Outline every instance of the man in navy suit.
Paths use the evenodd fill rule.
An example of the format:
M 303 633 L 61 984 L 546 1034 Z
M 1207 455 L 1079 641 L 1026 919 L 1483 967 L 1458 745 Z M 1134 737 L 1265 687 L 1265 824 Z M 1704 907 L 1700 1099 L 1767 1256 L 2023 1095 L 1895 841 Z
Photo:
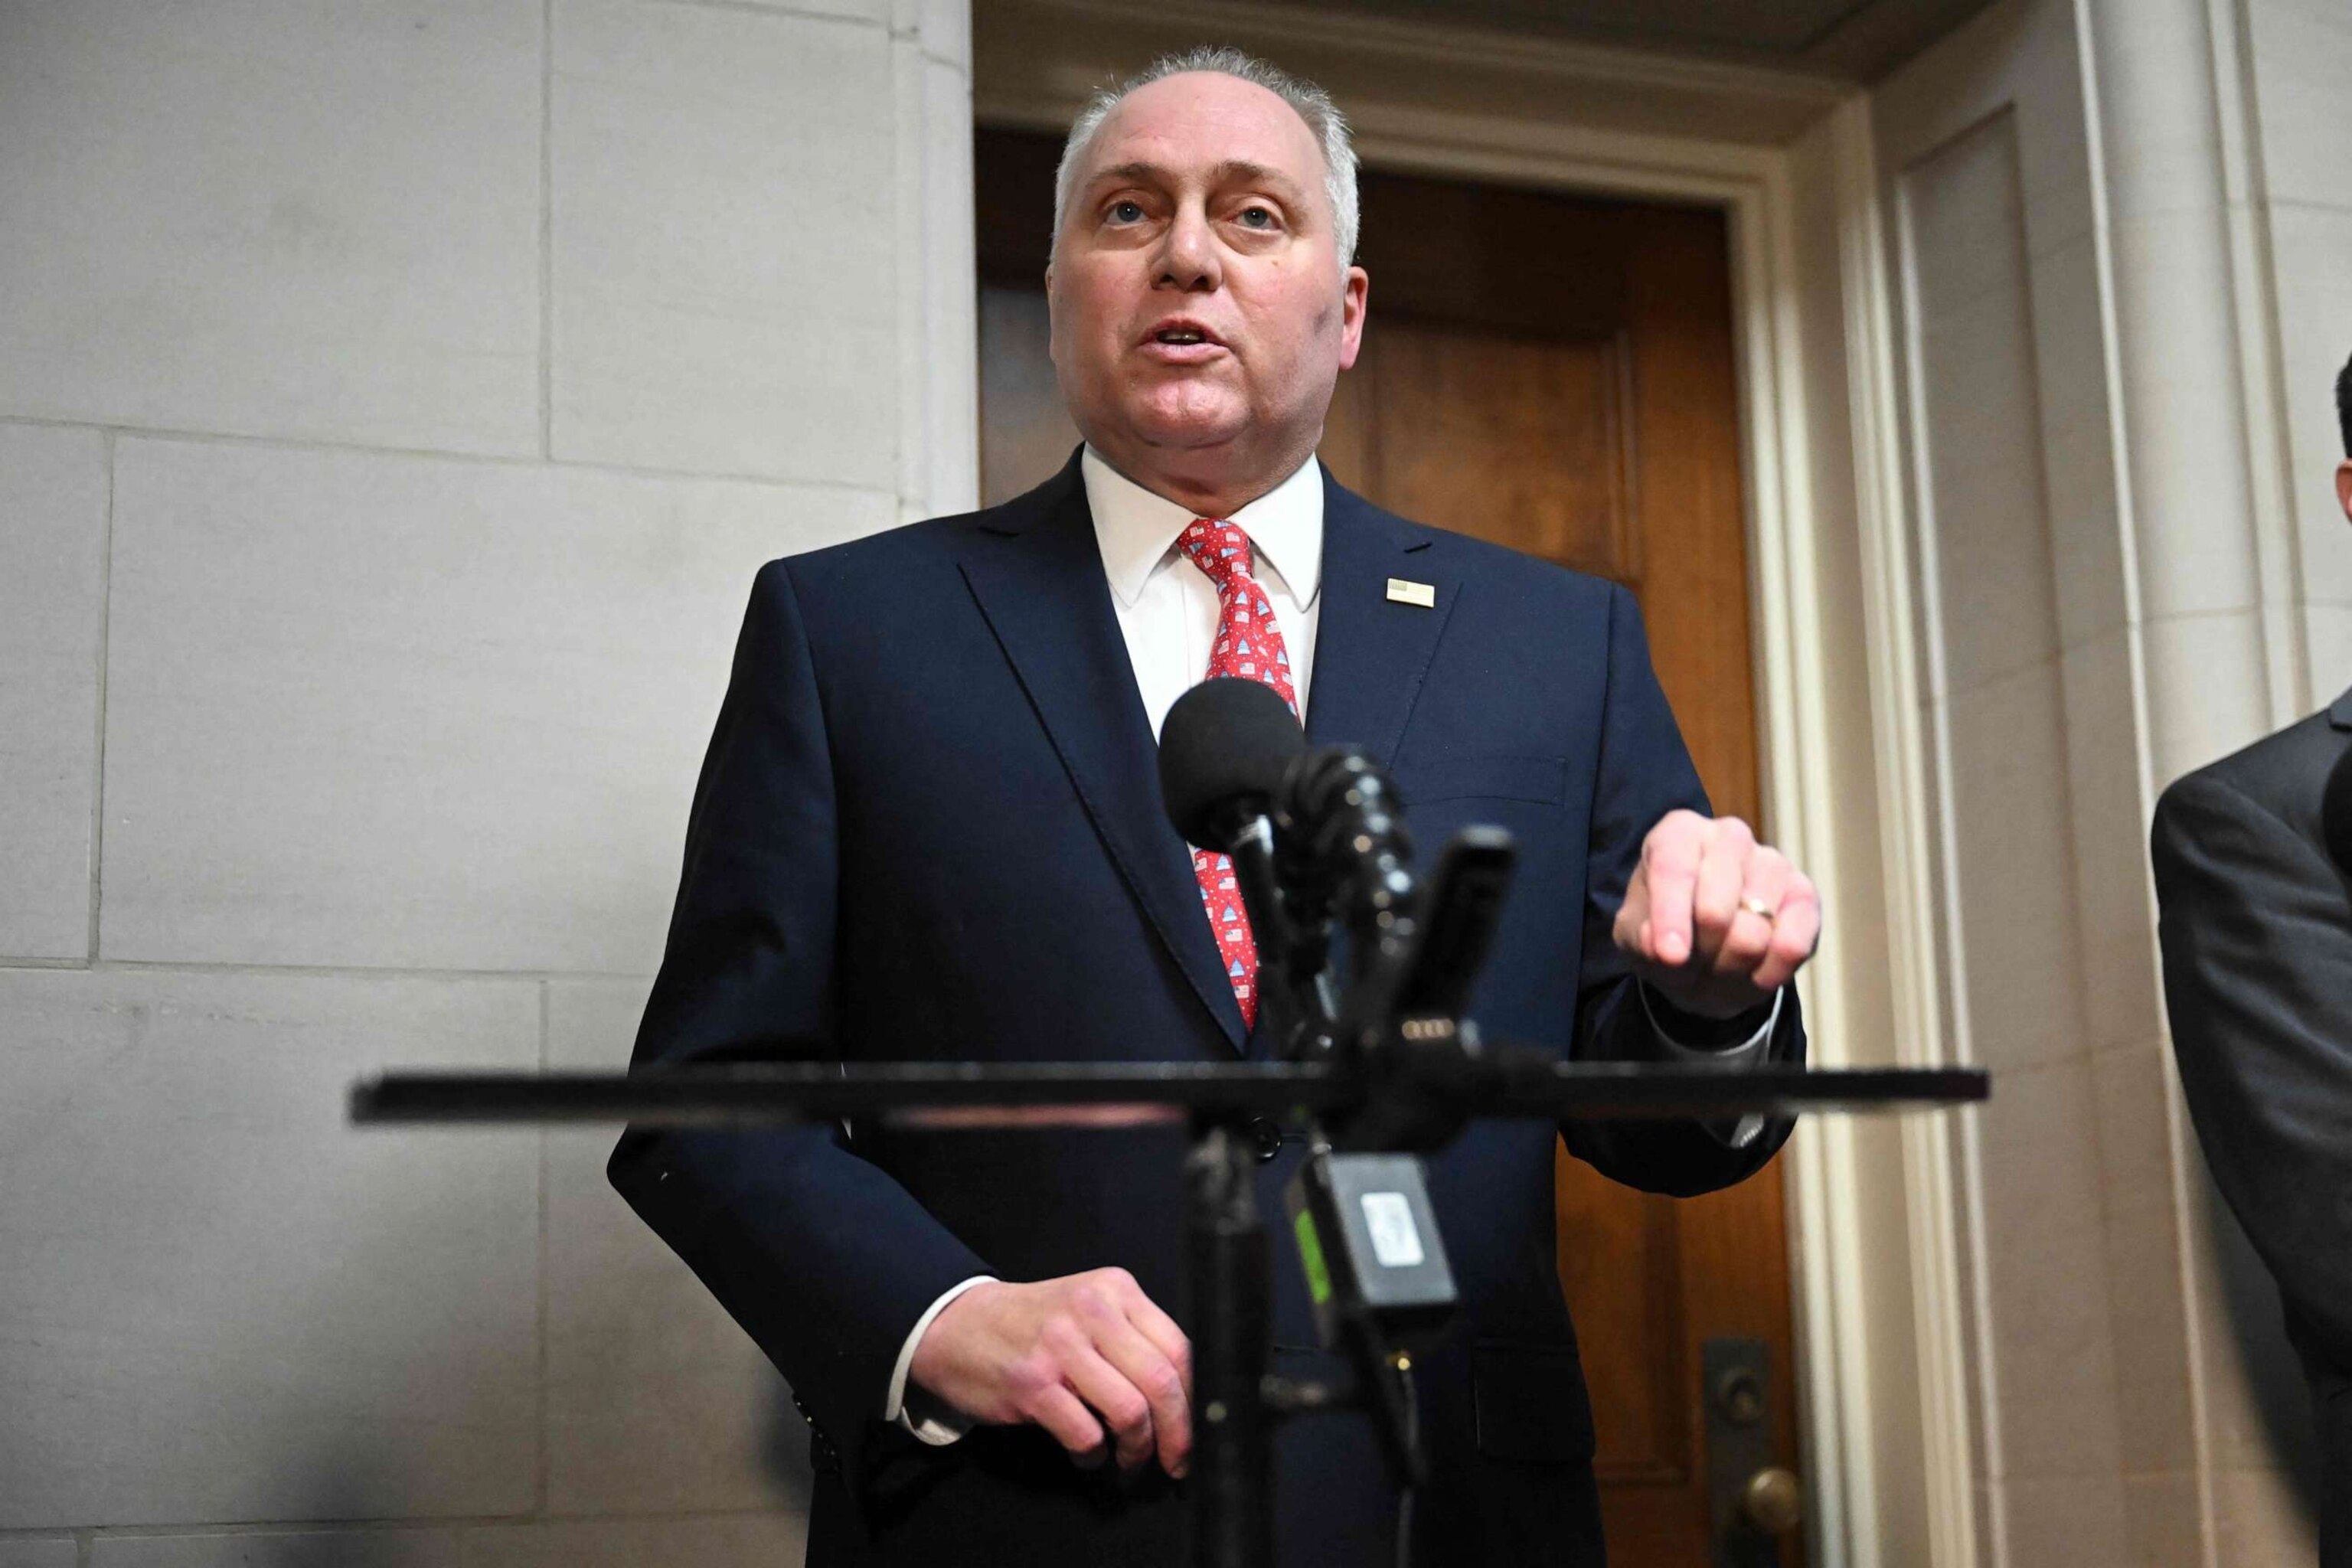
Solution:
M 1364 330 L 1368 277 L 1354 266 L 1355 162 L 1343 122 L 1321 91 L 1231 51 L 1196 51 L 1104 96 L 1074 128 L 1059 179 L 1050 293 L 1055 364 L 1085 447 L 1052 481 L 1008 504 L 768 564 L 759 574 L 694 807 L 669 944 L 636 1044 L 639 1064 L 814 1056 L 845 1059 L 1231 1059 L 1255 1053 L 1253 946 L 1221 907 L 1216 864 L 1195 858 L 1164 817 L 1154 738 L 1173 697 L 1212 669 L 1264 678 L 1302 711 L 1311 741 L 1360 743 L 1391 768 L 1425 844 L 1472 820 L 1510 827 L 1521 846 L 1516 893 L 1474 1004 L 1488 1029 L 1584 1059 L 1801 1060 L 1804 1039 L 1790 982 L 1820 931 L 1812 884 L 1736 819 L 1714 820 L 1652 671 L 1636 609 L 1623 589 L 1385 513 L 1338 486 L 1313 458 L 1331 395 Z M 631 1131 L 613 1157 L 614 1182 L 786 1373 L 814 1427 L 813 1564 L 1164 1563 L 1182 1561 L 1192 1419 L 1181 1264 L 1180 1134 L 1156 1128 L 932 1131 L 862 1125 L 773 1132 Z M 1423 1563 L 1601 1564 L 1591 1410 L 1554 1260 L 1551 1126 L 1480 1122 L 1432 1163 L 1431 1184 L 1465 1305 L 1454 1331 L 1415 1371 L 1433 1476 L 1415 1516 Z M 1285 1564 L 1389 1563 L 1396 1516 L 1368 1420 L 1341 1413 L 1289 1422 L 1276 1442 L 1278 1537 Z M 1770 1159 L 1789 1128 L 1751 1118 L 1736 1124 L 1583 1124 L 1558 1129 L 1577 1156 L 1639 1188 L 1689 1194 L 1739 1181 Z M 1277 1258 L 1276 1356 L 1302 1373 L 1320 1367 L 1297 1268 Z M 1302 1152 L 1267 1128 L 1261 1200 L 1271 1213 Z

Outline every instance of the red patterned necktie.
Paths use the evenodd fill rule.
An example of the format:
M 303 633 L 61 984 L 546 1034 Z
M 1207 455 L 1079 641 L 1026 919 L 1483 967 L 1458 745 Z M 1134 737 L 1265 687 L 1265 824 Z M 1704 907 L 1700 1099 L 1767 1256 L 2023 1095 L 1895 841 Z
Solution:
M 1297 715 L 1297 704 L 1288 656 L 1269 600 L 1251 574 L 1252 545 L 1245 532 L 1230 522 L 1195 519 L 1179 538 L 1176 545 L 1213 584 L 1219 595 L 1220 616 L 1204 679 L 1233 677 L 1259 679 L 1273 688 Z M 1247 1028 L 1255 1024 L 1258 958 L 1247 915 L 1229 857 L 1194 848 L 1192 860 L 1218 949 Z

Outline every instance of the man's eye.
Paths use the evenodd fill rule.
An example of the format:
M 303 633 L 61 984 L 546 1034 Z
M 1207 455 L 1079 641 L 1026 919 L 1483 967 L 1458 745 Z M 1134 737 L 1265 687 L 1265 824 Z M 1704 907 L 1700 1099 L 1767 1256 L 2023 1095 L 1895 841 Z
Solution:
M 1248 226 L 1259 228 L 1269 228 L 1275 226 L 1274 216 L 1269 209 L 1256 205 L 1243 210 L 1240 219 Z
M 1115 203 L 1109 210 L 1109 215 L 1115 222 L 1130 223 L 1139 221 L 1145 216 L 1139 205 L 1130 200 L 1122 200 Z

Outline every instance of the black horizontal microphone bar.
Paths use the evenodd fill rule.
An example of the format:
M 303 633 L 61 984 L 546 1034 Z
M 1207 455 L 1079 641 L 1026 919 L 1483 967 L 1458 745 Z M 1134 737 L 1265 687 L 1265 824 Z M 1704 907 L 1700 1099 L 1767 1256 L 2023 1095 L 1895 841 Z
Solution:
M 643 1125 L 761 1126 L 874 1115 L 929 1127 L 1106 1126 L 1209 1114 L 1276 1118 L 1341 1108 L 1364 1099 L 1363 1078 L 1324 1063 L 1065 1062 L 1061 1063 L 813 1062 L 645 1069 L 635 1073 L 578 1072 L 395 1071 L 354 1084 L 350 1096 L 351 1120 L 361 1124 L 632 1122 Z M 1700 1118 L 1915 1110 L 1985 1100 L 1990 1079 L 1979 1068 L 1814 1069 L 1784 1065 L 1738 1068 L 1701 1064 L 1561 1063 L 1548 1053 L 1489 1047 L 1487 1056 L 1429 1087 L 1470 1116 L 1565 1120 Z

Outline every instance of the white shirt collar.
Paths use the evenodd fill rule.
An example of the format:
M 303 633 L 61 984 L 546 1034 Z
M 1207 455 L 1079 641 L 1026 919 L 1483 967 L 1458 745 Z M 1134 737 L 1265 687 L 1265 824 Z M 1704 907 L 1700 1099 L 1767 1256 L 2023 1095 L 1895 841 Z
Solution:
M 1197 514 L 1141 487 L 1117 471 L 1088 445 L 1081 458 L 1081 470 L 1098 544 L 1111 588 L 1123 606 L 1133 607 L 1155 570 L 1171 557 L 1176 541 Z M 1302 609 L 1313 605 L 1319 585 L 1325 495 L 1319 464 L 1311 457 L 1270 491 L 1238 510 L 1227 520 L 1248 533 L 1261 564 L 1276 573 L 1280 584 L 1263 584 L 1270 590 L 1282 586 Z

